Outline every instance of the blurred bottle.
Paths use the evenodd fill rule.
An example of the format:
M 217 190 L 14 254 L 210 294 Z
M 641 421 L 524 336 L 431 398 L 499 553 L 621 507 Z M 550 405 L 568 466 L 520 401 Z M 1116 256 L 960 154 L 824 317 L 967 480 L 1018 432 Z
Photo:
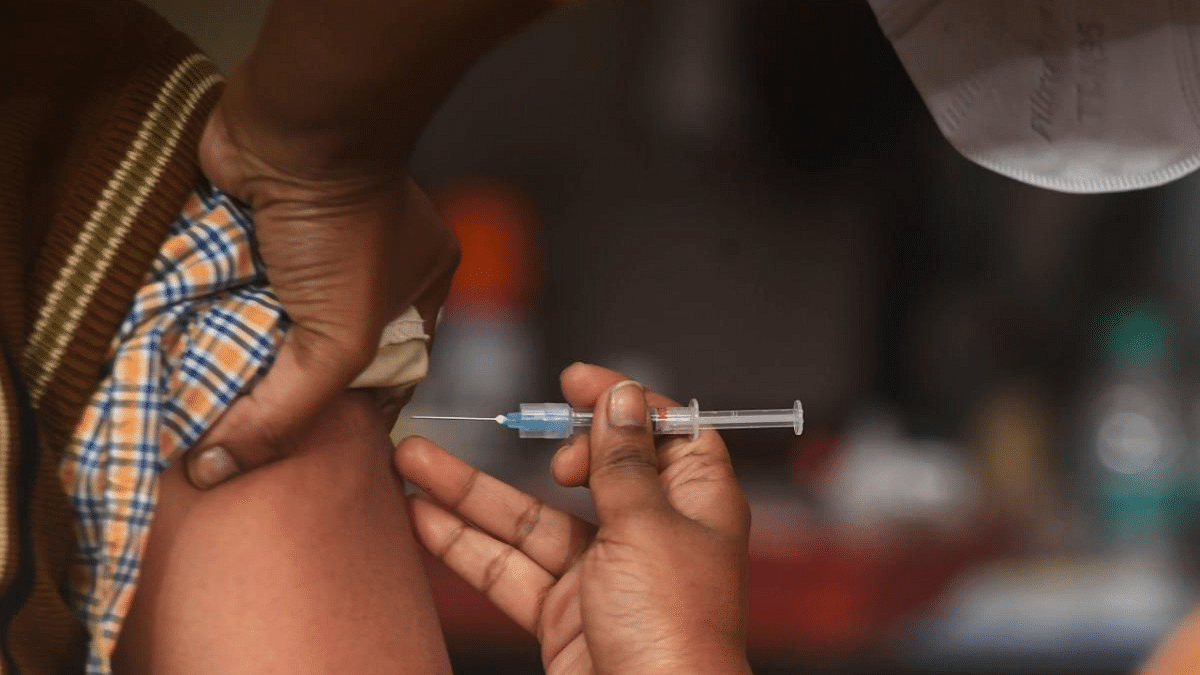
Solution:
M 1082 467 L 1086 493 L 1090 496 L 1106 548 L 1156 557 L 1169 556 L 1172 547 L 1171 528 L 1178 511 L 1180 491 L 1189 483 L 1183 460 L 1186 443 L 1182 414 L 1182 395 L 1171 373 L 1171 327 L 1164 311 L 1150 303 L 1130 303 L 1113 309 L 1101 324 L 1102 361 L 1093 390 Z
M 1067 547 L 1071 534 L 1065 508 L 1055 491 L 1050 459 L 1055 443 L 1052 420 L 1055 413 L 1047 396 L 1033 382 L 1014 378 L 992 388 L 983 401 L 975 420 L 974 441 L 980 451 L 989 505 L 1003 522 L 1011 523 L 1025 548 L 1038 552 L 1060 550 Z

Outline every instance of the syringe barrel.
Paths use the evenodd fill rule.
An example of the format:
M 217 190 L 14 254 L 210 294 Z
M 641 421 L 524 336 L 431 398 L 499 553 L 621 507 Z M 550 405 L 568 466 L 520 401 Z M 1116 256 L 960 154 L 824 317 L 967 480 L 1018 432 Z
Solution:
M 573 418 L 573 411 L 567 403 L 524 403 L 520 405 L 521 425 L 519 432 L 519 438 L 543 438 L 556 439 L 567 438 L 572 435 L 574 425 Z
M 574 411 L 566 403 L 525 403 L 520 406 L 520 424 L 518 432 L 521 438 L 541 438 L 558 439 L 570 437 L 575 429 L 586 429 L 591 427 L 594 417 L 591 411 Z M 700 420 L 698 404 L 694 399 L 689 407 L 651 407 L 649 411 L 654 434 L 688 435 L 698 437 Z
M 688 407 L 650 407 L 648 411 L 654 435 L 688 435 L 694 438 L 698 437 L 700 426 L 700 419 L 698 403 L 693 399 Z M 573 420 L 575 429 L 591 427 L 594 415 L 591 411 L 575 411 Z
M 735 410 L 727 411 L 701 411 L 696 400 L 692 399 L 687 407 L 650 407 L 649 413 L 654 434 L 667 435 L 687 435 L 697 439 L 702 428 L 729 429 L 791 427 L 798 436 L 803 429 L 803 413 L 800 401 L 796 401 L 792 409 Z M 521 438 L 539 438 L 560 439 L 570 437 L 575 430 L 592 426 L 593 416 L 592 411 L 574 411 L 567 403 L 525 403 L 520 406 L 519 434 Z

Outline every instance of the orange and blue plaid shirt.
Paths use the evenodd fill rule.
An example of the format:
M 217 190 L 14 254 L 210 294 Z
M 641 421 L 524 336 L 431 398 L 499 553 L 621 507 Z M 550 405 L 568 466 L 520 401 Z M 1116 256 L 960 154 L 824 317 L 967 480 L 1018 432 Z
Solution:
M 72 569 L 71 586 L 76 610 L 90 632 L 88 675 L 109 675 L 112 650 L 132 601 L 157 496 L 157 475 L 204 433 L 235 398 L 267 370 L 286 331 L 286 315 L 268 285 L 254 245 L 252 220 L 247 210 L 210 185 L 201 185 L 194 191 L 171 230 L 114 341 L 106 374 L 79 422 L 59 468 L 61 481 L 75 508 L 78 550 Z

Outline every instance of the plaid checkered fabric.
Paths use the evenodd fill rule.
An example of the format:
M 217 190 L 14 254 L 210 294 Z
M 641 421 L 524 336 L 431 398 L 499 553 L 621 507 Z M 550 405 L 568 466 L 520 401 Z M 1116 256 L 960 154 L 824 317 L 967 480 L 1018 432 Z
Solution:
M 157 475 L 175 458 L 197 440 L 236 397 L 267 369 L 286 330 L 286 316 L 267 283 L 253 243 L 253 224 L 248 212 L 212 186 L 202 185 L 196 188 L 171 230 L 114 341 L 106 374 L 75 430 L 60 467 L 60 478 L 76 509 L 78 552 L 72 568 L 71 583 L 76 610 L 91 632 L 88 675 L 110 674 L 110 659 L 120 626 L 131 604 L 152 515 L 158 497 Z

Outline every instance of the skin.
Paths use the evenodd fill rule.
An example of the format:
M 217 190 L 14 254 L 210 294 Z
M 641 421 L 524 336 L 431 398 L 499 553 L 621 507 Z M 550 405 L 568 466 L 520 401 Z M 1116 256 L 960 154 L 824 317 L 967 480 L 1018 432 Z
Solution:
M 160 500 L 145 554 L 139 587 L 116 649 L 114 664 L 117 675 L 262 674 L 396 673 L 450 674 L 449 663 L 419 554 L 406 517 L 402 483 L 389 466 L 392 449 L 379 408 L 365 393 L 345 393 L 324 406 L 307 429 L 295 439 L 288 457 L 207 493 L 191 487 L 176 464 L 161 477 Z
M 494 44 L 554 6 L 549 0 L 275 0 L 252 55 L 234 71 L 203 133 L 199 147 L 200 168 L 213 184 L 254 208 L 257 238 L 267 274 L 293 324 L 272 368 L 248 395 L 241 397 L 185 458 L 189 481 L 205 489 L 292 452 L 286 440 L 354 379 L 370 361 L 384 326 L 410 305 L 418 306 L 430 334 L 459 258 L 458 242 L 407 174 L 408 155 L 421 129 L 466 70 Z M 403 401 L 389 402 L 395 411 Z
M 1200 675 L 1200 610 L 1194 610 L 1192 614 L 1177 626 L 1157 648 L 1140 670 L 1141 675 Z
M 585 469 L 600 523 L 597 527 L 554 509 L 463 463 L 426 439 L 409 438 L 396 449 L 395 467 L 428 495 L 411 501 L 411 516 L 419 542 L 541 641 L 543 662 L 548 675 L 658 673 L 742 674 L 750 672 L 745 655 L 749 509 L 735 477 L 726 448 L 716 433 L 705 430 L 697 440 L 674 437 L 656 444 L 649 430 L 646 405 L 678 405 L 602 368 L 577 364 L 563 372 L 562 385 L 568 403 L 597 410 L 590 438 L 581 435 L 555 456 L 556 474 L 576 476 Z M 632 418 L 622 421 L 617 409 L 633 410 Z

